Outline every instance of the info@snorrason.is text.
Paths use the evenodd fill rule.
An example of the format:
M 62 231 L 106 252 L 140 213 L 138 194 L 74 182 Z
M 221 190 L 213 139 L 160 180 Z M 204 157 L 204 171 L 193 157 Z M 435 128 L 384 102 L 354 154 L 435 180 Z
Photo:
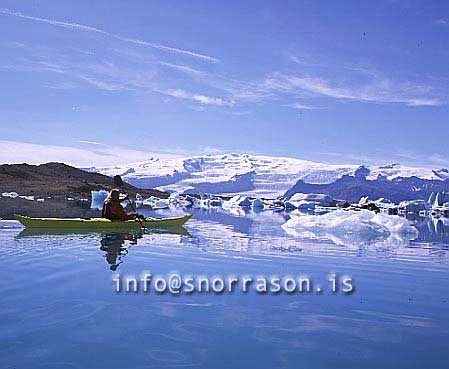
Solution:
M 177 272 L 172 272 L 164 275 L 156 274 L 147 271 L 138 276 L 114 274 L 112 278 L 116 293 L 138 293 L 173 294 L 171 295 L 202 293 L 227 294 L 236 292 L 247 293 L 253 291 L 259 294 L 279 294 L 283 293 L 290 294 L 320 294 L 327 293 L 348 295 L 354 293 L 355 289 L 354 279 L 350 276 L 331 273 L 324 278 L 323 283 L 315 282 L 311 277 L 304 275 L 287 275 L 281 276 L 275 275 L 267 276 L 259 275 L 255 276 L 249 275 L 238 276 L 234 275 L 228 275 L 224 276 L 218 275 L 209 276 L 205 275 L 182 274 Z

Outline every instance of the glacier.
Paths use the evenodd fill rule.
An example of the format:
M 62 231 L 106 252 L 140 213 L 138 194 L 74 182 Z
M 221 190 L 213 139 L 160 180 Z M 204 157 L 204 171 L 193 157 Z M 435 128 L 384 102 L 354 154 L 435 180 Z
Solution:
M 297 192 L 309 193 L 311 192 L 328 194 L 334 197 L 352 201 L 339 195 L 339 191 L 345 194 L 339 186 L 348 188 L 349 181 L 361 186 L 360 191 L 355 191 L 356 195 L 354 201 L 358 201 L 365 188 L 373 192 L 371 187 L 380 188 L 380 184 L 392 184 L 388 189 L 406 188 L 393 199 L 387 194 L 367 193 L 372 198 L 387 197 L 396 202 L 413 199 L 412 194 L 417 194 L 427 199 L 430 194 L 427 190 L 420 194 L 419 189 L 429 187 L 429 191 L 442 191 L 449 186 L 449 171 L 445 169 L 437 169 L 405 166 L 396 163 L 382 166 L 364 166 L 352 164 L 330 164 L 286 157 L 278 157 L 237 153 L 216 155 L 202 155 L 190 157 L 153 157 L 145 161 L 108 167 L 88 168 L 89 170 L 112 176 L 119 174 L 129 183 L 141 188 L 154 188 L 165 191 L 189 194 L 205 192 L 233 196 L 238 194 L 261 198 L 273 198 Z M 447 183 L 447 187 L 430 189 L 428 181 L 434 184 Z M 297 185 L 298 191 L 292 191 Z

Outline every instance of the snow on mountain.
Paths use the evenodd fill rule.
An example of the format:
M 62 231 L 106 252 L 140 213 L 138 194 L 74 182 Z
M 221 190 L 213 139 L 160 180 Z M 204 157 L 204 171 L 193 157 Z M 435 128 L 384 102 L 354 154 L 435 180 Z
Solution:
M 88 168 L 94 171 L 111 176 L 119 174 L 130 184 L 143 188 L 156 188 L 162 190 L 189 193 L 209 192 L 219 194 L 244 194 L 261 197 L 276 197 L 282 195 L 300 180 L 308 184 L 330 184 L 340 179 L 344 176 L 362 176 L 369 180 L 383 179 L 390 180 L 401 178 L 417 177 L 428 180 L 442 180 L 449 179 L 449 173 L 447 169 L 434 170 L 426 168 L 409 167 L 398 164 L 393 164 L 385 166 L 368 166 L 327 164 L 286 157 L 274 157 L 232 153 L 220 155 L 207 155 L 190 157 L 152 158 L 143 162 L 100 168 Z

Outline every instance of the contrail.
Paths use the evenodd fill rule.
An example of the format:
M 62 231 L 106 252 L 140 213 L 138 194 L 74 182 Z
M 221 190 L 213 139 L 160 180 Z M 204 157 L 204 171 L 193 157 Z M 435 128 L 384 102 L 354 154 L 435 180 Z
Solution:
M 142 40 L 126 37 L 116 34 L 111 33 L 101 29 L 81 24 L 54 20 L 45 18 L 30 16 L 22 13 L 7 9 L 0 9 L 0 14 L 8 15 L 37 22 L 49 24 L 55 26 L 76 30 L 101 34 L 121 41 L 153 48 L 185 55 L 211 62 L 219 62 L 219 59 L 214 57 L 186 50 L 176 48 L 161 44 L 153 43 Z

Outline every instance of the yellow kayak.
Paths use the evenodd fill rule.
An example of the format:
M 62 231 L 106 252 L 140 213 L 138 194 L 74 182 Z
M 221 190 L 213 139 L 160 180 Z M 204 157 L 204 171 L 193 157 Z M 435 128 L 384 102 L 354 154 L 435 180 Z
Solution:
M 141 224 L 138 220 L 120 221 L 113 221 L 103 218 L 91 218 L 87 219 L 77 218 L 31 218 L 26 216 L 16 215 L 14 216 L 23 226 L 30 228 L 87 228 L 91 229 L 98 228 L 140 228 Z M 180 217 L 164 218 L 153 218 L 149 217 L 142 221 L 144 227 L 151 228 L 160 228 L 179 227 L 186 223 L 192 216 L 192 214 L 188 214 Z

